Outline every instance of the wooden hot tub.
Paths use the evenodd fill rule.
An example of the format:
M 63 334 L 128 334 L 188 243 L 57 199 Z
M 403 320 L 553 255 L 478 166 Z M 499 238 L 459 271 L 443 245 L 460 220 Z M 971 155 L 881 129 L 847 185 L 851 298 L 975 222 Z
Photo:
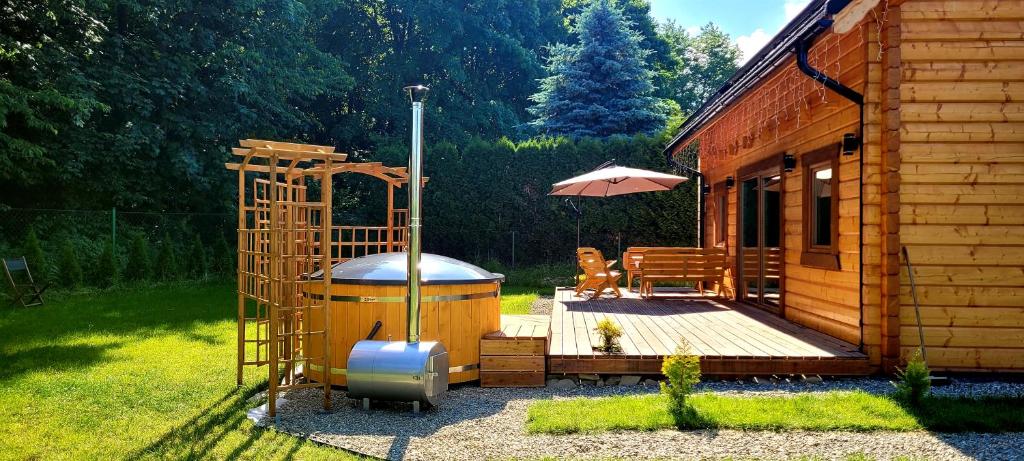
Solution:
M 422 298 L 420 321 L 422 341 L 441 341 L 449 353 L 450 383 L 460 383 L 479 379 L 480 341 L 483 336 L 500 329 L 500 285 L 505 277 L 452 258 L 424 253 L 421 260 Z M 357 258 L 334 266 L 332 271 L 331 316 L 331 384 L 346 385 L 346 366 L 349 354 L 356 342 L 367 338 L 378 320 L 382 323 L 373 340 L 405 340 L 407 330 L 406 295 L 406 252 L 373 255 Z M 308 357 L 322 356 L 321 339 L 314 336 L 310 340 Z M 311 316 L 309 330 L 316 331 L 323 329 L 323 315 L 317 312 Z M 304 372 L 312 379 L 323 382 L 323 367 L 312 366 Z M 311 297 L 322 299 L 324 287 L 318 284 L 310 284 L 307 292 Z M 312 278 L 322 278 L 323 273 L 315 273 Z

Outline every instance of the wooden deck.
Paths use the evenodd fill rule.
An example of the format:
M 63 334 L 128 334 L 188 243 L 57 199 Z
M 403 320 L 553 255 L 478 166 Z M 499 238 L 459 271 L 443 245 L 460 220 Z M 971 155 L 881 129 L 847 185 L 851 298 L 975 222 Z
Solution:
M 636 293 L 624 291 L 622 299 L 606 298 L 590 300 L 575 297 L 571 289 L 557 289 L 551 317 L 547 356 L 547 373 L 659 374 L 663 358 L 674 351 L 681 338 L 686 338 L 695 353 L 701 356 L 702 372 L 708 375 L 755 375 L 788 374 L 866 375 L 871 372 L 867 357 L 851 344 L 796 324 L 750 306 L 735 302 L 698 296 L 695 292 L 662 292 L 653 299 L 640 299 Z M 605 353 L 597 350 L 600 341 L 593 328 L 604 316 L 610 317 L 624 330 L 620 340 L 621 352 Z

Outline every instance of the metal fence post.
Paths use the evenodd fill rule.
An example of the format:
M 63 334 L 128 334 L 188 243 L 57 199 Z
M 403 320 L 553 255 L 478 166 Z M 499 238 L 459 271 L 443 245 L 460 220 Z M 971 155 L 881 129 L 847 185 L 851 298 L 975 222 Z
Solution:
M 515 249 L 515 239 L 516 233 L 513 229 L 512 234 L 512 240 L 511 257 L 511 261 L 512 269 L 515 270 L 516 265 L 515 258 L 516 254 Z

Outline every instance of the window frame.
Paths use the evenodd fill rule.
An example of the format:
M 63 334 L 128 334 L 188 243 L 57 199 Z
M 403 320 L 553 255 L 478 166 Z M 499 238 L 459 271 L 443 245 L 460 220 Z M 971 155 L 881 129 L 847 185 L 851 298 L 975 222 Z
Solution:
M 712 197 L 715 203 L 715 222 L 714 243 L 714 247 L 727 247 L 728 237 L 728 226 L 729 222 L 728 215 L 729 191 L 724 180 L 715 184 L 712 189 Z M 725 203 L 725 207 L 721 207 L 723 198 Z
M 833 144 L 804 154 L 801 159 L 803 182 L 802 198 L 803 238 L 803 249 L 801 255 L 801 265 L 828 270 L 840 270 L 839 249 L 839 156 L 840 144 Z M 831 194 L 831 228 L 830 245 L 815 245 L 813 237 L 813 199 L 812 194 L 813 176 L 812 171 L 822 166 L 826 166 L 832 169 Z

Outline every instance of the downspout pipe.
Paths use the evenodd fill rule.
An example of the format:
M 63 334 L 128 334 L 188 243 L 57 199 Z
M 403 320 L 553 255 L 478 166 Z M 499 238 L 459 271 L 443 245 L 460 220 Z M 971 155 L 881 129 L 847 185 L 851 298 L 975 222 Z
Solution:
M 698 178 L 697 190 L 698 198 L 698 234 L 697 239 L 699 248 L 705 248 L 706 231 L 706 197 L 703 191 L 706 184 L 706 178 L 700 171 L 675 162 L 670 152 L 667 157 L 669 162 L 688 174 Z
M 859 160 L 860 172 L 858 177 L 859 185 L 859 213 L 861 221 L 861 229 L 858 233 L 859 243 L 858 247 L 859 261 L 858 273 L 859 279 L 859 326 L 860 334 L 858 349 L 863 352 L 864 348 L 864 297 L 863 293 L 864 275 L 864 252 L 863 223 L 864 205 L 863 194 L 864 184 L 863 180 L 864 160 L 864 95 L 844 85 L 837 80 L 812 67 L 808 61 L 808 53 L 815 38 L 833 25 L 833 20 L 828 18 L 822 18 L 795 44 L 794 50 L 797 66 L 800 71 L 834 92 L 858 105 L 859 111 L 859 146 L 860 156 Z M 840 0 L 831 2 L 828 6 L 828 12 L 831 16 L 841 10 L 849 1 Z

